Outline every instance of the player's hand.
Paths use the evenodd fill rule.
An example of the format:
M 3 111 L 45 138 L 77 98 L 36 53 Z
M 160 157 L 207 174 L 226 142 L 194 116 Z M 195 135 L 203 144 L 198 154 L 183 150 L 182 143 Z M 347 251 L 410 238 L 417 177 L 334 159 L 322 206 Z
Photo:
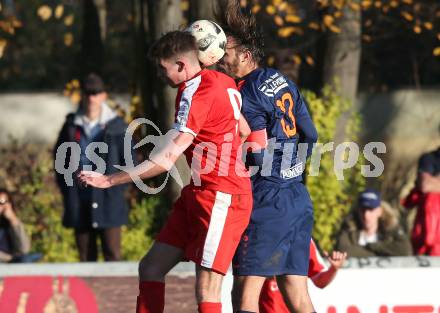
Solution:
M 0 206 L 0 216 L 3 215 L 10 223 L 15 224 L 18 219 L 14 211 L 10 202 L 6 202 L 8 203 L 2 204 Z
M 346 252 L 334 251 L 330 254 L 325 251 L 323 251 L 324 256 L 326 257 L 331 266 L 338 270 L 339 269 L 343 266 L 347 257 L 347 253 Z
M 108 188 L 112 186 L 109 176 L 104 175 L 96 172 L 90 171 L 81 171 L 78 176 L 78 179 L 81 184 L 86 187 L 90 186 L 98 188 Z

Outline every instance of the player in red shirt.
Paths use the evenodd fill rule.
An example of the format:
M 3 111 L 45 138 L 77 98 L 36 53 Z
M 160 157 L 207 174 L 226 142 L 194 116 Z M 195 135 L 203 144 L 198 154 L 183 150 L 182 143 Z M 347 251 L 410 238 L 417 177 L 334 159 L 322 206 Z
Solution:
M 195 40 L 188 32 L 174 31 L 163 36 L 151 49 L 151 56 L 170 85 L 179 88 L 176 100 L 175 134 L 167 137 L 172 138 L 160 151 L 152 156 L 139 167 L 128 172 L 121 172 L 107 176 L 91 172 L 81 172 L 79 179 L 83 183 L 97 187 L 104 188 L 131 181 L 131 175 L 143 179 L 150 178 L 171 169 L 178 157 L 184 153 L 192 170 L 192 182 L 182 189 L 180 198 L 176 201 L 166 224 L 161 231 L 151 249 L 141 261 L 139 266 L 140 290 L 137 306 L 137 313 L 161 313 L 164 309 L 164 277 L 179 261 L 190 260 L 196 264 L 196 296 L 200 313 L 221 313 L 221 284 L 223 276 L 227 271 L 241 236 L 249 221 L 252 205 L 252 198 L 250 181 L 242 161 L 236 157 L 241 142 L 239 132 L 243 126 L 238 120 L 245 121 L 240 115 L 241 98 L 233 79 L 219 72 L 201 68 L 197 56 L 197 48 Z
M 309 265 L 308 276 L 318 288 L 324 288 L 332 282 L 338 271 L 343 265 L 346 259 L 347 255 L 345 252 L 334 251 L 331 255 L 326 255 L 327 259 L 331 267 L 327 267 L 322 258 L 313 240 L 311 240 L 310 247 Z M 275 278 L 266 279 L 266 280 L 262 288 L 259 301 L 259 305 L 260 313 L 288 313 L 290 312 L 285 303 L 282 295 L 279 289 Z

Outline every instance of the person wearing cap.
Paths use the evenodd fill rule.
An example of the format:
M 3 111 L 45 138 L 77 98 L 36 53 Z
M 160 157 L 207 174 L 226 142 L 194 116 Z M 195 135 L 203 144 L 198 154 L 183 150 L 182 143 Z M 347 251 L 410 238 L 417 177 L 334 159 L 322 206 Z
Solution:
M 127 185 L 116 186 L 106 190 L 97 188 L 80 186 L 76 180 L 76 174 L 73 174 L 73 186 L 68 186 L 63 175 L 57 173 L 57 182 L 63 195 L 64 205 L 63 226 L 74 229 L 76 242 L 79 253 L 80 261 L 96 261 L 98 256 L 97 238 L 100 238 L 105 261 L 116 261 L 121 259 L 120 243 L 121 239 L 121 226 L 128 222 L 128 206 L 124 195 Z M 82 81 L 81 88 L 82 93 L 80 106 L 77 111 L 68 115 L 60 133 L 54 149 L 55 154 L 61 144 L 67 142 L 77 142 L 81 149 L 79 165 L 79 169 L 89 166 L 96 170 L 95 164 L 86 155 L 85 150 L 91 143 L 104 142 L 108 148 L 107 152 L 99 151 L 98 147 L 93 150 L 105 161 L 107 175 L 117 171 L 116 165 L 125 165 L 124 146 L 124 138 L 128 125 L 106 103 L 107 95 L 103 81 L 98 75 L 91 73 Z M 65 164 L 69 164 L 70 156 L 66 155 Z M 130 154 L 134 159 L 134 151 Z
M 337 246 L 337 250 L 346 251 L 349 257 L 391 256 L 406 256 L 412 254 L 410 240 L 399 225 L 398 216 L 397 212 L 386 202 L 381 199 L 380 193 L 372 189 L 367 189 L 359 194 L 357 206 L 351 215 L 344 222 L 339 235 Z

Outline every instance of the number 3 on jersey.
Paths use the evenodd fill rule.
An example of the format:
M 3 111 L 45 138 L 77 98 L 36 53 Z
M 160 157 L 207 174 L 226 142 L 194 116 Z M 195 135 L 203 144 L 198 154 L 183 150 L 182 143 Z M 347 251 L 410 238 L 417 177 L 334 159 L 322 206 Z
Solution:
M 296 133 L 296 124 L 295 117 L 293 113 L 294 103 L 291 93 L 285 92 L 281 97 L 281 99 L 276 100 L 276 104 L 281 110 L 284 114 L 284 116 L 281 120 L 280 122 L 283 130 L 287 137 L 292 137 L 297 134 Z M 290 121 L 286 121 L 286 120 L 286 119 Z M 287 103 L 287 108 L 286 106 Z
M 232 88 L 228 88 L 227 90 L 231 104 L 233 109 L 234 115 L 234 119 L 237 120 L 236 130 L 236 134 L 238 131 L 238 122 L 240 118 L 240 114 L 242 103 L 241 95 L 239 91 Z

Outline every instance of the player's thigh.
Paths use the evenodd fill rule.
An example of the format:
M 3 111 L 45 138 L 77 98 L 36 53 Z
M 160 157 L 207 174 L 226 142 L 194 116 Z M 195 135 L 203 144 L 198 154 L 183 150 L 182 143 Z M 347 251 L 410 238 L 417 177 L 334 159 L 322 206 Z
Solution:
M 158 242 L 176 247 L 184 251 L 190 239 L 189 236 L 189 231 L 191 228 L 187 217 L 189 209 L 192 209 L 188 203 L 188 195 L 191 195 L 191 190 L 187 186 L 182 189 L 181 196 L 176 200 L 164 226 L 162 228 L 156 238 L 156 242 Z
M 219 273 L 226 274 L 231 263 L 235 251 L 240 240 L 241 236 L 247 225 L 252 207 L 252 195 L 234 195 L 208 189 L 194 193 L 194 204 L 191 211 L 188 215 L 190 220 L 189 240 L 185 250 L 185 258 L 199 265 Z
M 179 248 L 165 243 L 159 242 L 155 242 L 152 247 L 149 251 L 141 260 L 139 266 L 139 276 L 141 281 L 151 280 L 158 281 L 163 281 L 164 276 L 178 263 L 182 261 L 184 252 Z
M 283 297 L 289 310 L 293 312 L 305 313 L 314 312 L 314 308 L 309 295 L 307 285 L 307 276 L 293 275 L 286 275 L 277 277 L 278 286 L 283 295 Z

